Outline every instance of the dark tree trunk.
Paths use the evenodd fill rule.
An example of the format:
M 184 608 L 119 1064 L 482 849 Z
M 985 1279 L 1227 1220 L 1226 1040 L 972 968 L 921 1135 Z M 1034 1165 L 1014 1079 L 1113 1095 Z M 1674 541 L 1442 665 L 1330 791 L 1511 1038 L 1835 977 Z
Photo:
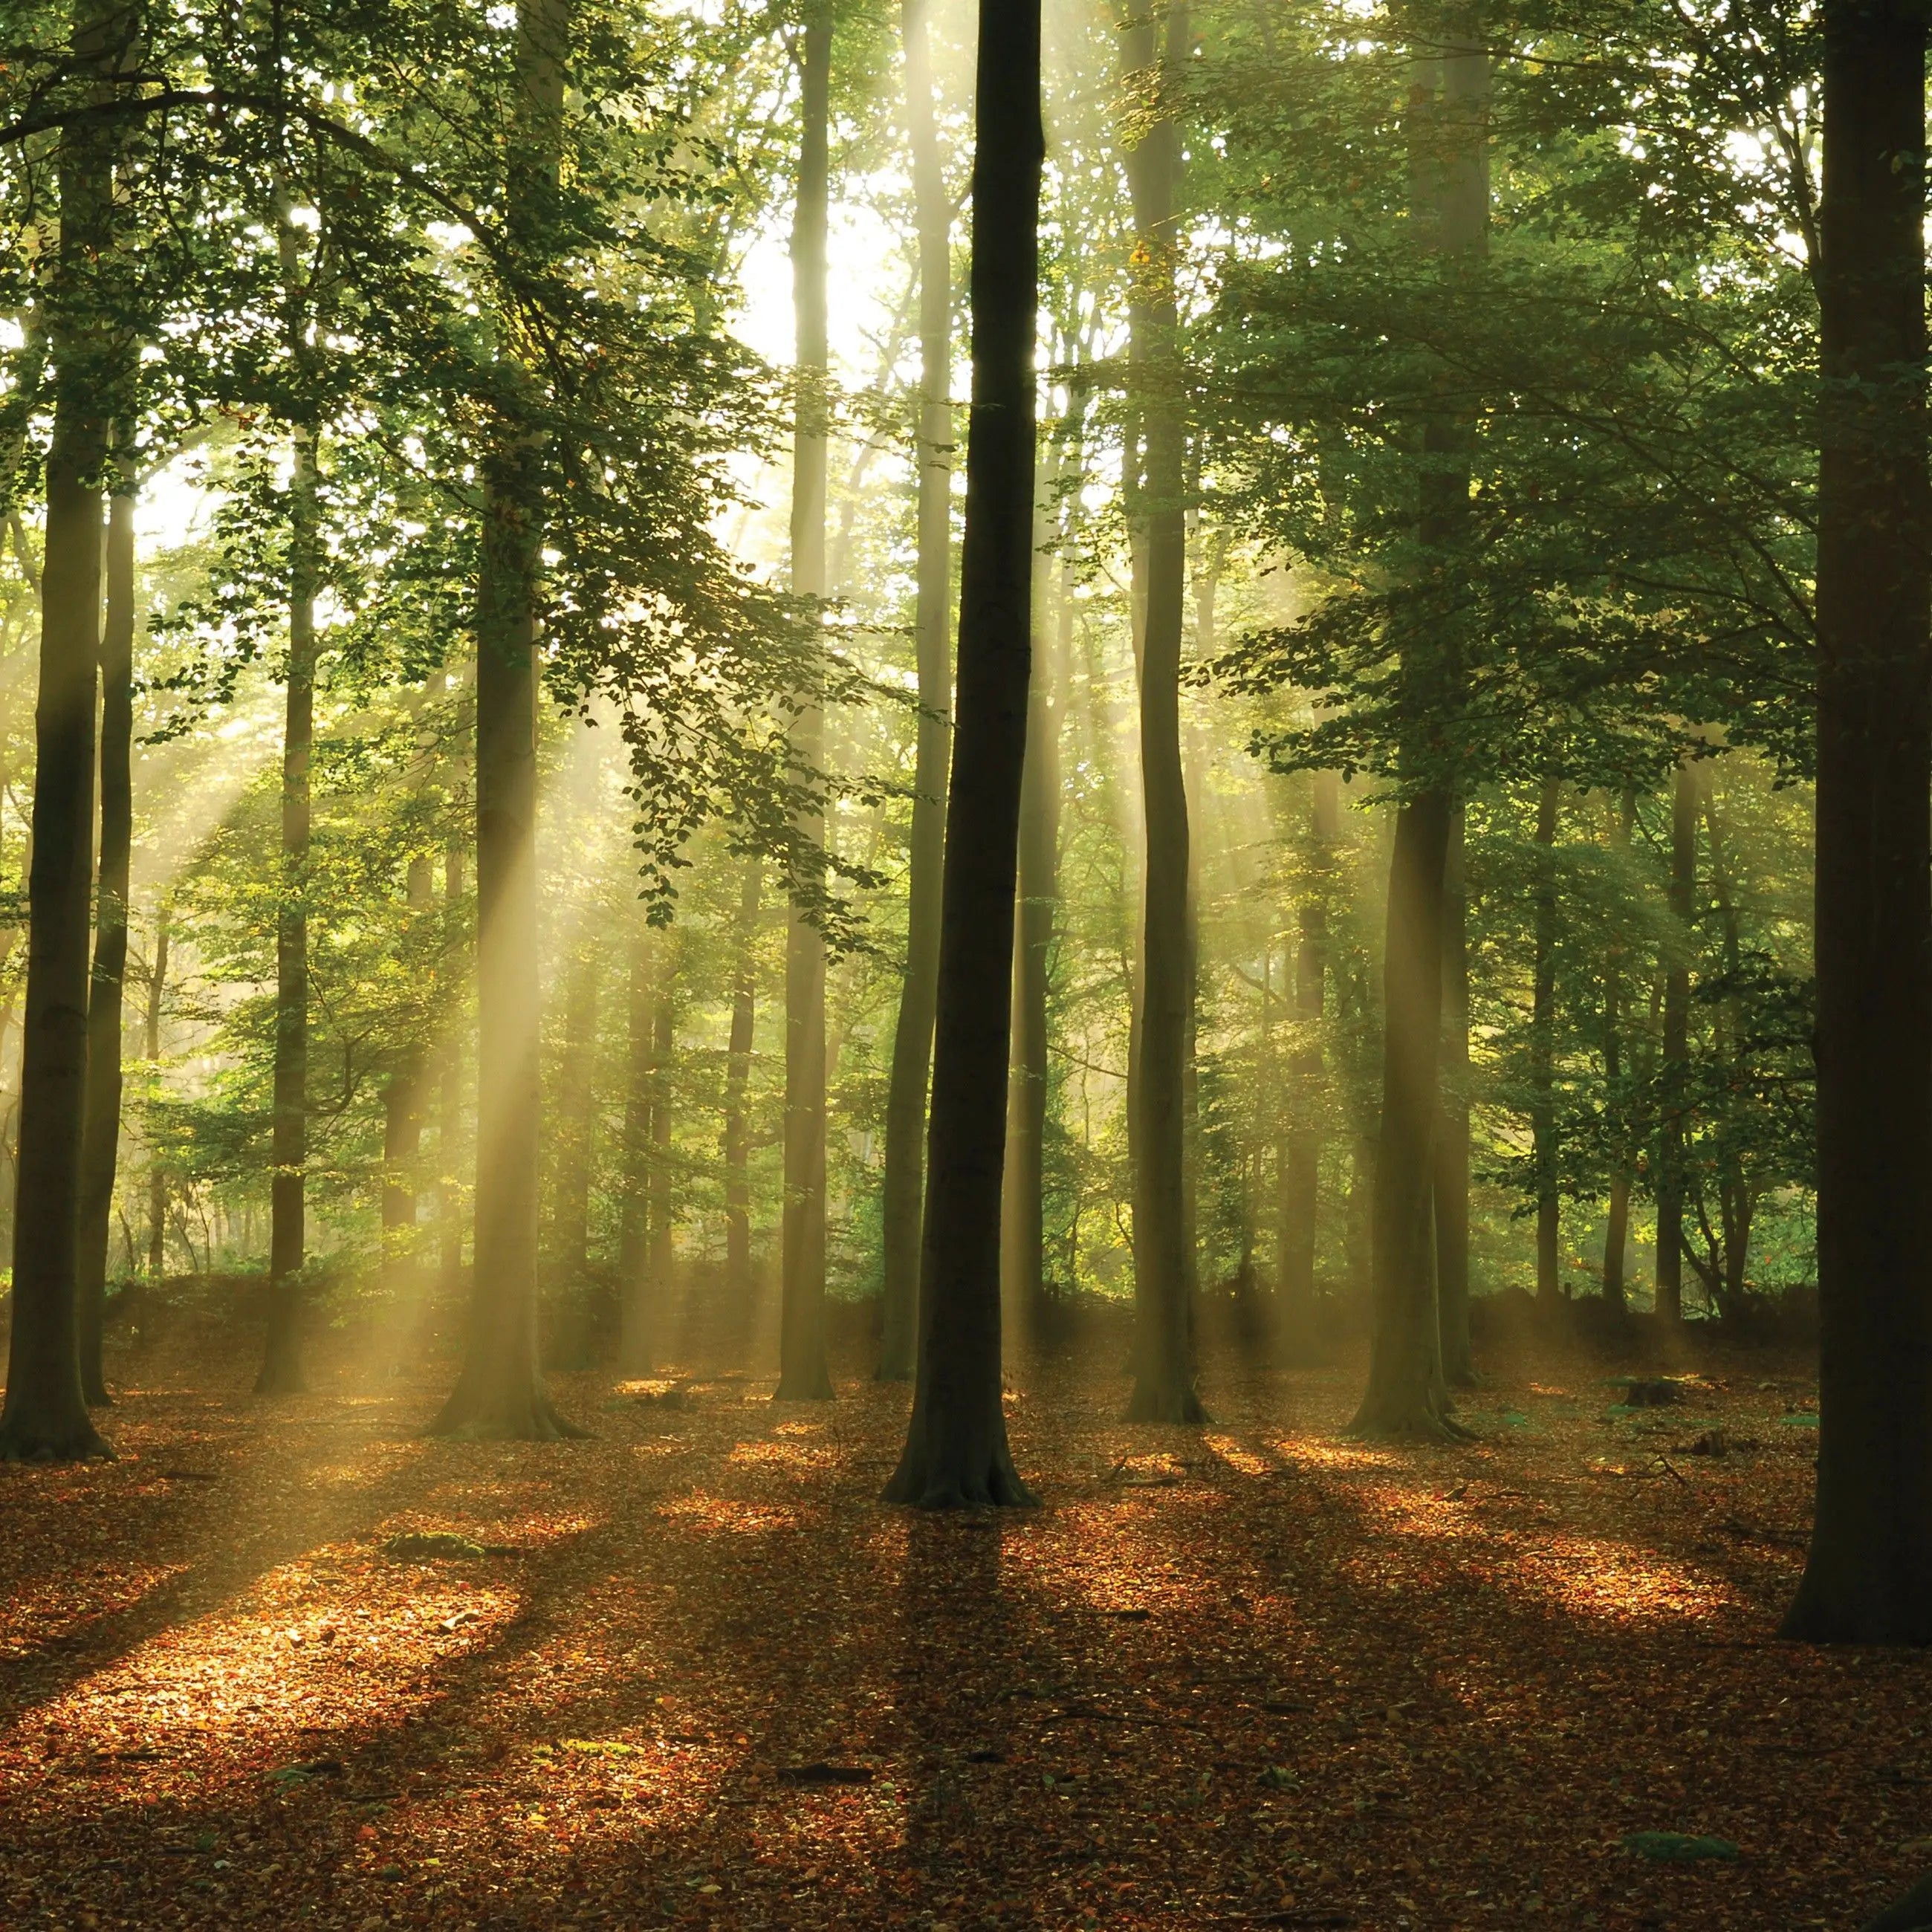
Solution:
M 1672 1324 L 1682 1319 L 1684 1149 L 1688 1080 L 1689 963 L 1695 908 L 1698 776 L 1688 758 L 1678 766 L 1673 788 L 1670 904 L 1676 924 L 1666 980 L 1660 1075 L 1661 1135 L 1657 1195 L 1655 1308 L 1659 1318 Z
M 1620 1317 L 1627 1312 L 1625 1268 L 1631 1184 L 1628 1098 L 1624 1088 L 1622 1031 L 1622 1009 L 1625 956 L 1622 939 L 1613 934 L 1608 945 L 1605 966 L 1603 1054 L 1606 1112 L 1610 1123 L 1612 1167 L 1603 1264 L 1603 1294 L 1606 1304 Z M 1628 859 L 1630 826 L 1634 816 L 1634 795 L 1626 793 L 1621 813 L 1612 822 L 1612 845 L 1620 860 Z
M 281 793 L 281 873 L 277 932 L 277 1006 L 273 1081 L 270 1262 L 264 1360 L 255 1386 L 257 1394 L 302 1392 L 302 1270 L 304 1261 L 308 1048 L 307 873 L 310 835 L 316 639 L 314 619 L 318 537 L 314 437 L 306 429 L 295 432 L 291 496 L 289 644 Z
M 1932 982 L 1926 800 L 1932 776 L 1932 721 L 1928 720 L 1927 450 L 1921 370 L 1925 350 L 1923 237 L 1926 14 L 1918 4 L 1827 0 L 1824 10 L 1823 424 L 1816 598 L 1820 662 L 1816 891 L 1818 1102 L 1818 1261 L 1821 1310 L 1820 1436 L 1816 1519 L 1804 1575 L 1782 1629 L 1788 1638 L 1876 1643 L 1932 1641 Z
M 1059 710 L 1048 655 L 1036 641 L 1030 682 L 1018 843 L 1012 1058 L 1003 1195 L 1003 1279 L 1007 1306 L 1028 1333 L 1039 1333 L 1047 1295 L 1045 1267 L 1044 1155 L 1048 1108 L 1049 969 L 1058 895 L 1058 858 L 1060 780 L 1058 752 Z M 1035 530 L 1034 614 L 1037 639 L 1045 612 L 1046 547 L 1052 535 L 1042 514 Z
M 978 37 L 970 287 L 972 386 L 959 630 L 956 739 L 950 790 L 915 1396 L 905 1448 L 884 1498 L 929 1507 L 1023 1504 L 1033 1500 L 1012 1467 L 1002 1405 L 999 1248 L 1018 830 L 1028 705 L 1039 207 L 1045 143 L 1040 112 L 1040 0 L 982 0 Z
M 1700 771 L 1700 795 L 1706 824 L 1712 887 L 1720 919 L 1726 990 L 1714 1016 L 1714 1048 L 1727 1085 L 1732 1091 L 1742 1090 L 1743 1070 L 1734 1064 L 1739 1052 L 1738 982 L 1742 970 L 1742 939 L 1738 913 L 1726 860 L 1724 830 L 1711 771 Z M 1726 1138 L 1719 1145 L 1718 1178 L 1724 1250 L 1720 1294 L 1721 1313 L 1730 1317 L 1743 1313 L 1748 1281 L 1749 1240 L 1754 1209 L 1753 1194 L 1737 1147 Z
M 554 1263 L 566 1276 L 579 1280 L 588 1269 L 590 1200 L 596 1116 L 595 1076 L 598 997 L 597 961 L 587 956 L 574 962 L 566 988 L 565 1034 L 556 1108 L 557 1166 L 551 1249 Z
M 160 1054 L 161 1019 L 166 989 L 170 944 L 170 910 L 164 900 L 158 910 L 145 1019 L 144 1054 L 150 1082 L 154 1080 Z M 166 1169 L 154 1140 L 152 1120 L 149 1132 L 148 1280 L 158 1285 L 164 1279 L 166 1223 L 168 1193 Z
M 907 962 L 895 1034 L 888 1097 L 883 1183 L 884 1328 L 878 1379 L 910 1380 L 916 1354 L 922 1168 L 938 975 L 940 888 L 952 705 L 950 639 L 951 320 L 950 260 L 951 218 L 936 133 L 925 0 L 908 0 L 902 13 L 907 113 L 919 250 L 921 389 L 918 430 L 917 579 L 915 632 L 920 706 L 910 833 Z
M 775 1400 L 830 1400 L 833 1394 L 825 1346 L 826 1115 L 825 950 L 822 935 L 795 898 L 788 921 L 783 1221 L 782 1228 L 780 1376 Z M 832 16 L 829 0 L 814 0 L 805 23 L 801 67 L 801 150 L 792 241 L 797 389 L 790 528 L 792 590 L 803 597 L 825 596 L 827 466 L 826 242 L 830 188 L 829 129 Z M 824 756 L 823 711 L 809 703 L 794 728 L 800 758 L 816 769 Z M 821 813 L 800 826 L 806 838 L 821 844 L 827 829 Z
M 108 1253 L 118 1158 L 123 1085 L 122 1052 L 132 827 L 131 758 L 135 550 L 135 491 L 125 464 L 110 502 L 106 562 L 106 598 L 100 658 L 100 830 L 94 958 L 88 1010 L 86 1114 L 83 1136 L 77 1260 L 81 1366 L 84 1391 L 90 1406 L 109 1403 L 102 1357 Z
M 416 1230 L 418 1218 L 418 1170 L 420 1157 L 424 1096 L 424 1059 L 419 1046 L 406 1047 L 388 1078 L 384 1093 L 384 1172 L 381 1203 L 385 1275 L 392 1292 L 413 1283 L 416 1271 Z M 406 872 L 406 895 L 412 921 L 426 916 L 434 892 L 430 862 L 425 855 L 411 859 Z M 426 768 L 417 774 L 418 784 L 428 782 Z
M 650 1166 L 655 1085 L 653 1064 L 655 1046 L 653 986 L 658 949 L 654 936 L 638 910 L 633 934 L 627 986 L 627 1072 L 624 1123 L 624 1158 L 619 1256 L 620 1307 L 620 1370 L 627 1377 L 646 1377 L 655 1372 L 659 1324 L 650 1276 Z
M 675 1210 L 672 1162 L 672 1132 L 675 1114 L 675 1036 L 677 993 L 676 958 L 668 938 L 656 984 L 652 1019 L 650 1142 L 648 1175 L 648 1236 L 646 1265 L 653 1306 L 662 1313 L 674 1306 Z
M 1130 302 L 1146 470 L 1138 515 L 1146 544 L 1146 604 L 1140 667 L 1140 742 L 1145 843 L 1133 1144 L 1136 1301 L 1135 1385 L 1127 1411 L 1130 1419 L 1196 1423 L 1204 1418 L 1196 1390 L 1190 1306 L 1194 1239 L 1186 1179 L 1186 1077 L 1193 1000 L 1192 956 L 1189 914 L 1190 824 L 1180 738 L 1179 680 L 1186 588 L 1185 437 L 1180 414 L 1176 293 L 1176 200 L 1181 154 L 1178 126 L 1165 114 L 1148 128 L 1126 156 L 1136 234 L 1136 284 Z M 1186 9 L 1178 4 L 1168 14 L 1166 48 L 1157 52 L 1152 18 L 1140 15 L 1122 33 L 1123 64 L 1131 74 L 1179 70 L 1186 51 Z
M 762 880 L 762 866 L 755 857 L 746 862 L 735 940 L 736 958 L 726 1071 L 725 1099 L 722 1153 L 724 1173 L 727 1290 L 735 1319 L 746 1319 L 750 1313 L 754 1288 L 751 1244 L 747 1099 L 755 1029 L 757 978 L 753 948 L 759 916 Z
M 88 1416 L 77 1346 L 76 1255 L 86 1090 L 95 742 L 94 692 L 102 616 L 102 475 L 106 462 L 110 348 L 102 339 L 92 279 L 111 245 L 112 140 L 104 128 L 81 122 L 62 132 L 57 162 L 62 223 L 49 327 L 55 368 L 53 425 L 47 458 L 28 914 L 28 956 L 22 1039 L 10 1352 L 4 1409 L 0 1409 L 0 1460 L 74 1460 L 110 1454 Z M 84 69 L 112 64 L 124 15 L 82 2 L 76 9 L 75 55 Z
M 1372 1338 L 1369 1385 L 1352 1426 L 1364 1435 L 1436 1439 L 1457 1437 L 1444 1376 L 1433 1212 L 1443 1010 L 1444 872 L 1456 807 L 1442 776 L 1411 790 L 1398 807 L 1386 918 L 1382 1098 L 1371 1234 Z M 1420 73 L 1411 104 L 1412 193 L 1419 235 L 1450 274 L 1463 272 L 1485 253 L 1489 193 L 1486 146 L 1490 56 L 1472 34 L 1417 62 Z M 1466 540 L 1472 439 L 1467 419 L 1444 409 L 1424 424 L 1418 533 L 1424 548 L 1445 554 Z M 1419 761 L 1440 761 L 1444 720 L 1460 694 L 1456 640 L 1450 635 L 1411 646 L 1402 665 L 1410 744 Z
M 1536 1214 L 1536 1300 L 1544 1310 L 1553 1309 L 1561 1298 L 1559 1244 L 1560 1210 L 1554 1084 L 1557 912 L 1554 853 L 1560 798 L 1558 782 L 1546 778 L 1540 792 L 1535 833 L 1536 859 L 1532 1032 L 1530 1054 L 1531 1120 Z
M 1310 778 L 1309 881 L 1300 905 L 1293 995 L 1299 1038 L 1291 1064 L 1289 1090 L 1282 1114 L 1286 1130 L 1277 1150 L 1279 1195 L 1276 1242 L 1276 1282 L 1280 1332 L 1289 1360 L 1307 1359 L 1317 1348 L 1315 1272 L 1318 1228 L 1324 1059 L 1320 1030 L 1324 1012 L 1328 950 L 1328 904 L 1334 866 L 1334 847 L 1339 830 L 1339 778 L 1334 772 L 1316 772 Z
M 1478 1382 L 1472 1351 L 1469 1317 L 1469 994 L 1463 813 L 1459 807 L 1453 816 L 1445 866 L 1443 944 L 1444 1028 L 1432 1188 L 1438 1316 L 1445 1382 L 1452 1388 L 1469 1388 Z
M 538 598 L 544 499 L 540 449 L 526 426 L 505 421 L 486 454 L 477 620 L 476 810 L 478 1048 L 474 1255 L 470 1328 L 463 1370 L 430 1432 L 476 1438 L 548 1440 L 586 1433 L 557 1412 L 542 1383 L 538 1354 L 538 1199 L 541 1125 L 540 1009 L 536 854 Z M 522 121 L 511 151 L 506 221 L 518 251 L 538 260 L 548 233 L 560 158 L 569 0 L 525 0 L 519 9 L 516 58 Z

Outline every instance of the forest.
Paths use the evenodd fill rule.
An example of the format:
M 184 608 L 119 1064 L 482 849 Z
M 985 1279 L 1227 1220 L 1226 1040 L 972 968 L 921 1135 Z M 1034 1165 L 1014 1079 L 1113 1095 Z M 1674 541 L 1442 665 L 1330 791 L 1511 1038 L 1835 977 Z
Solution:
M 1928 420 L 1927 0 L 0 0 L 0 1924 L 51 1928 L 1932 1928 L 1932 420 Z

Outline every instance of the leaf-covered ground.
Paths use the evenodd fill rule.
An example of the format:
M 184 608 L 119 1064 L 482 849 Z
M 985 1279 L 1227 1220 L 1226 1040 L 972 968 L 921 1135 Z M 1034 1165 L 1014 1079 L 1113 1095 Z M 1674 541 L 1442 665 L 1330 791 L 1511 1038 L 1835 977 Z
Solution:
M 417 1436 L 448 1376 L 376 1382 L 324 1360 L 315 1396 L 269 1403 L 246 1396 L 248 1362 L 204 1342 L 130 1360 L 111 1466 L 0 1470 L 0 1924 L 10 1927 L 1105 1926 L 1850 1928 L 1931 1859 L 1932 1764 L 1924 1660 L 1778 1645 L 1771 1634 L 1798 1564 L 1816 1439 L 1803 1358 L 1742 1351 L 1704 1355 L 1679 1408 L 1612 1413 L 1608 1365 L 1577 1353 L 1499 1359 L 1465 1412 L 1481 1439 L 1468 1449 L 1396 1452 L 1342 1438 L 1360 1367 L 1265 1373 L 1210 1355 L 1203 1383 L 1216 1421 L 1198 1433 L 1120 1423 L 1119 1338 L 1109 1334 L 1015 1379 L 1012 1431 L 1043 1508 L 998 1518 L 916 1516 L 874 1500 L 898 1448 L 906 1396 L 845 1376 L 836 1405 L 774 1406 L 766 1382 L 700 1379 L 672 1402 L 592 1376 L 556 1381 L 596 1440 L 550 1446 L 454 1445 Z M 1737 1856 L 1653 1863 L 1624 1843 L 1644 1831 L 1726 1840 Z M 481 1554 L 394 1540 L 429 1532 L 466 1538 Z

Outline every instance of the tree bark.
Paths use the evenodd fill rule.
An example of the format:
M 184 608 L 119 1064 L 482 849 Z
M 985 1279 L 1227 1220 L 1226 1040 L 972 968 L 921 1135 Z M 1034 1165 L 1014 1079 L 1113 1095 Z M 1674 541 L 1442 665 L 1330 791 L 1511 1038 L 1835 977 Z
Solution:
M 952 697 L 949 616 L 951 594 L 951 216 L 936 136 L 926 0 L 908 0 L 902 13 L 907 113 L 919 254 L 921 376 L 916 452 L 918 470 L 915 635 L 920 706 L 909 852 L 907 962 L 895 1034 L 887 1105 L 883 1184 L 884 1324 L 878 1380 L 910 1380 L 916 1361 L 922 1166 L 938 967 L 940 902 Z
M 1146 604 L 1140 666 L 1140 740 L 1144 838 L 1138 1041 L 1134 1086 L 1135 1385 L 1126 1412 L 1130 1419 L 1190 1423 L 1205 1420 L 1195 1387 L 1191 1302 L 1194 1239 L 1186 1180 L 1186 1084 L 1193 994 L 1189 908 L 1190 823 L 1180 737 L 1179 680 L 1186 589 L 1185 479 L 1176 292 L 1176 201 L 1182 149 L 1171 105 L 1166 104 L 1126 157 L 1136 229 L 1136 283 L 1130 298 L 1146 470 L 1139 514 L 1146 544 Z M 1121 33 L 1123 64 L 1130 74 L 1145 74 L 1160 61 L 1162 93 L 1176 81 L 1186 46 L 1186 8 L 1174 4 L 1167 16 L 1166 47 L 1157 53 L 1152 18 L 1138 15 Z
M 1473 1387 L 1478 1381 L 1472 1350 L 1469 1316 L 1469 989 L 1463 812 L 1459 806 L 1453 815 L 1445 866 L 1443 938 L 1444 1030 L 1432 1186 L 1438 1304 L 1444 1379 L 1451 1388 Z
M 1926 800 L 1932 777 L 1932 718 L 1928 718 L 1927 448 L 1922 369 L 1926 349 L 1923 246 L 1925 10 L 1908 0 L 1827 0 L 1824 13 L 1823 408 L 1816 599 L 1820 663 L 1816 890 L 1818 1102 L 1818 1261 L 1821 1312 L 1820 1435 L 1816 1518 L 1806 1569 L 1782 1634 L 1805 1640 L 1922 1643 L 1932 1640 L 1932 928 Z
M 824 1400 L 834 1395 L 825 1349 L 826 1118 L 825 950 L 822 935 L 795 896 L 788 914 L 786 970 L 786 1071 L 781 1280 L 781 1372 L 775 1400 Z M 797 392 L 790 525 L 791 589 L 802 597 L 825 596 L 827 446 L 826 244 L 830 190 L 829 129 L 832 16 L 829 0 L 814 0 L 806 19 L 801 58 L 801 149 L 792 240 Z M 813 700 L 800 713 L 793 735 L 800 758 L 816 770 L 824 749 L 823 710 Z M 800 829 L 820 846 L 827 831 L 823 813 L 814 813 Z
M 1605 963 L 1603 1056 L 1606 1111 L 1610 1126 L 1612 1166 L 1602 1272 L 1604 1300 L 1619 1318 L 1627 1313 L 1625 1265 L 1631 1183 L 1622 1037 L 1622 1012 L 1624 951 L 1620 937 L 1611 936 Z M 1634 795 L 1626 792 L 1621 812 L 1612 820 L 1612 847 L 1620 860 L 1627 860 L 1634 809 Z
M 486 452 L 477 621 L 476 763 L 478 1026 L 476 1185 L 470 1325 L 464 1368 L 430 1432 L 476 1438 L 548 1440 L 586 1434 L 556 1410 L 542 1383 L 538 1354 L 538 1186 L 540 1128 L 540 1010 L 536 862 L 537 644 L 541 539 L 544 508 L 541 447 L 527 427 L 506 420 Z M 520 102 L 508 169 L 506 224 L 518 252 L 538 260 L 548 242 L 560 158 L 564 75 L 570 18 L 569 0 L 522 0 L 518 17 L 516 70 Z
M 294 432 L 290 500 L 289 645 L 281 788 L 281 874 L 277 928 L 277 1007 L 273 1080 L 270 1262 L 264 1358 L 255 1386 L 257 1394 L 298 1394 L 306 1388 L 302 1361 L 302 1270 L 304 1262 L 308 1049 L 307 872 L 310 836 L 316 640 L 314 612 L 318 544 L 314 440 L 307 428 Z
M 418 1169 L 420 1156 L 424 1095 L 423 1054 L 419 1046 L 406 1046 L 389 1076 L 384 1093 L 384 1168 L 381 1204 L 385 1276 L 393 1293 L 413 1283 L 417 1267 L 416 1247 L 418 1212 Z M 433 887 L 430 860 L 420 855 L 410 860 L 406 878 L 406 896 L 412 921 L 424 916 L 431 902 Z M 418 783 L 427 782 L 427 769 L 418 773 Z
M 458 1151 L 461 1132 L 463 1058 L 460 1036 L 453 1030 L 444 1043 L 441 1058 L 439 1100 L 438 1159 L 442 1176 L 439 1207 L 441 1232 L 440 1274 L 446 1286 L 454 1288 L 461 1274 L 464 1233 L 460 1185 L 458 1178 Z M 444 866 L 444 911 L 446 926 L 452 925 L 464 892 L 464 866 L 462 846 L 453 842 L 446 846 Z
M 1031 656 L 1030 621 L 1040 199 L 1045 144 L 1040 109 L 1040 0 L 982 0 L 979 23 L 971 224 L 972 388 L 959 628 L 956 736 L 950 789 L 915 1395 L 906 1444 L 884 1498 L 930 1507 L 1025 1504 L 1033 1500 L 1012 1466 L 1002 1406 L 999 1245 L 1018 833 Z
M 1535 1209 L 1537 1303 L 1547 1312 L 1560 1301 L 1560 1214 L 1554 1084 L 1557 914 L 1554 854 L 1560 799 L 1558 782 L 1548 778 L 1540 788 L 1535 832 L 1536 856 L 1532 1010 L 1530 1062 L 1531 1114 Z
M 1674 1324 L 1682 1316 L 1684 1166 L 1688 1076 L 1689 957 L 1695 908 L 1698 778 L 1688 758 L 1679 761 L 1673 785 L 1670 905 L 1676 924 L 1672 951 L 1666 969 L 1661 1064 L 1661 1138 L 1656 1198 L 1657 1223 L 1654 1303 L 1658 1316 Z
M 652 1019 L 650 1145 L 648 1174 L 649 1237 L 646 1262 L 653 1306 L 662 1312 L 674 1306 L 675 1211 L 672 1166 L 672 1132 L 675 1114 L 675 1034 L 678 988 L 676 955 L 667 935 L 656 984 Z
M 761 896 L 762 866 L 754 856 L 746 862 L 735 938 L 736 959 L 727 1062 L 722 1148 L 724 1183 L 727 1288 L 733 1310 L 740 1319 L 750 1314 L 754 1288 L 751 1245 L 747 1098 L 755 1030 L 757 981 L 754 946 Z
M 1408 790 L 1397 809 L 1386 920 L 1382 1098 L 1371 1226 L 1372 1357 L 1367 1391 L 1352 1426 L 1358 1434 L 1451 1440 L 1464 1433 L 1453 1420 L 1444 1372 L 1436 1265 L 1433 1195 L 1443 1010 L 1444 874 L 1455 804 L 1442 777 Z M 1480 260 L 1485 252 L 1488 206 L 1487 118 L 1491 73 L 1488 52 L 1467 25 L 1438 53 L 1418 58 L 1419 77 L 1411 100 L 1412 198 L 1423 242 L 1450 268 Z M 1470 426 L 1462 416 L 1441 410 L 1424 423 L 1418 535 L 1424 548 L 1445 552 L 1465 538 L 1469 514 Z M 1439 754 L 1442 716 L 1460 689 L 1453 636 L 1406 653 L 1402 670 L 1412 746 L 1418 755 Z
M 135 554 L 135 492 L 129 465 L 124 460 L 110 500 L 106 561 L 106 598 L 100 653 L 100 826 L 94 958 L 88 1008 L 86 1120 L 83 1132 L 77 1261 L 81 1367 L 84 1392 L 90 1406 L 109 1404 L 103 1356 L 108 1251 L 118 1156 L 123 1085 L 122 1052 L 132 829 L 131 759 Z
M 112 238 L 112 142 L 104 128 L 81 122 L 62 130 L 57 160 L 62 231 L 49 300 L 55 412 L 47 461 L 28 918 L 28 958 L 22 1039 L 10 1340 L 4 1408 L 0 1409 L 0 1458 L 68 1460 L 110 1454 L 88 1416 L 80 1376 L 76 1317 L 76 1251 L 86 1088 L 94 762 L 94 692 L 102 617 L 102 478 L 106 461 L 111 346 L 103 340 L 92 279 Z M 74 56 L 82 71 L 111 67 L 127 18 L 121 10 L 80 2 L 75 12 Z

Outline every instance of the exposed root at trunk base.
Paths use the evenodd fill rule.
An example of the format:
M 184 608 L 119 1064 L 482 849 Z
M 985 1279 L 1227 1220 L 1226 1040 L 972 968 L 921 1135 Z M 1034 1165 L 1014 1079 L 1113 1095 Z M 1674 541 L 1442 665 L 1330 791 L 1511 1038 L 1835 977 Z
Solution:
M 1381 1405 L 1364 1404 L 1343 1432 L 1353 1439 L 1394 1444 L 1466 1444 L 1478 1439 L 1474 1432 L 1455 1420 L 1452 1415 L 1426 1405 L 1399 1410 L 1386 1410 Z
M 0 1430 L 0 1462 L 44 1464 L 115 1460 L 116 1453 L 83 1416 L 80 1422 L 52 1432 L 43 1431 L 28 1424 L 15 1423 Z
M 776 1402 L 828 1402 L 836 1400 L 836 1391 L 827 1372 L 821 1369 L 816 1375 L 782 1378 L 772 1399 Z
M 1212 1421 L 1192 1386 L 1137 1382 L 1125 1412 L 1124 1420 L 1180 1425 L 1201 1425 Z
M 950 1460 L 915 1456 L 910 1449 L 881 1493 L 881 1501 L 932 1510 L 997 1508 L 1037 1508 L 1040 1498 L 1022 1482 L 1005 1453 L 964 1467 L 952 1466 Z
M 459 1385 L 442 1410 L 424 1431 L 424 1435 L 459 1441 L 520 1441 L 545 1442 L 590 1439 L 592 1432 L 562 1414 L 541 1389 L 493 1400 L 471 1396 Z

